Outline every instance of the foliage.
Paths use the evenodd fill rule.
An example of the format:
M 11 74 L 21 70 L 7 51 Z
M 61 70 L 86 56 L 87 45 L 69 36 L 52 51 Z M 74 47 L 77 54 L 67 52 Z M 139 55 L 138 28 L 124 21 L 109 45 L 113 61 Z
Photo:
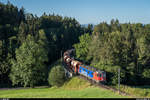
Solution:
M 83 35 L 81 36 L 83 41 L 84 40 L 88 42 L 84 42 L 84 47 L 82 41 L 79 42 L 81 43 L 75 44 L 77 59 L 78 57 L 81 59 L 88 62 L 93 66 L 98 68 L 98 69 L 106 71 L 108 83 L 115 84 L 117 84 L 117 74 L 118 68 L 120 68 L 122 73 L 121 78 L 121 83 L 125 84 L 136 85 L 149 84 L 148 80 L 149 78 L 149 72 L 150 66 L 149 68 L 150 60 L 150 29 L 149 31 L 150 26 L 149 24 L 145 25 L 143 25 L 139 23 L 133 24 L 128 23 L 122 24 L 118 22 L 120 21 L 112 19 L 110 25 L 105 22 L 103 22 L 95 26 L 92 34 L 89 38 L 93 41 L 88 41 L 86 37 Z M 80 48 L 76 46 L 80 44 Z M 86 51 L 82 52 L 82 49 Z M 82 54 L 82 58 L 80 57 Z
M 86 64 L 90 64 L 95 67 L 99 69 L 104 70 L 108 73 L 107 78 L 110 82 L 116 84 L 117 73 L 113 70 L 120 67 L 122 75 L 121 77 L 124 80 L 120 81 L 124 84 L 137 85 L 149 84 L 150 82 L 146 81 L 150 78 L 149 74 L 150 66 L 150 24 L 134 23 L 119 23 L 119 20 L 112 19 L 108 25 L 105 21 L 94 26 L 90 24 L 86 27 L 82 27 L 76 19 L 68 17 L 63 17 L 59 15 L 51 14 L 47 15 L 46 13 L 39 17 L 30 13 L 25 13 L 24 8 L 18 9 L 9 2 L 6 4 L 0 3 L 0 35 L 0 84 L 11 83 L 9 77 L 10 72 L 16 74 L 17 69 L 15 69 L 15 65 L 19 68 L 20 65 L 25 66 L 31 65 L 31 62 L 35 62 L 32 60 L 37 60 L 42 59 L 38 63 L 33 66 L 39 65 L 40 66 L 39 70 L 42 70 L 45 65 L 47 70 L 52 63 L 61 57 L 61 52 L 63 52 L 70 48 L 75 47 L 76 51 L 76 58 L 77 58 Z M 43 56 L 47 55 L 46 58 L 42 58 L 32 59 L 36 55 L 24 57 L 28 54 L 21 52 L 32 53 L 35 51 L 30 51 L 29 45 L 35 45 L 34 48 L 42 48 L 44 52 L 37 52 L 36 56 Z M 23 60 L 26 64 L 21 64 L 19 58 L 19 53 L 26 55 L 21 57 Z M 27 43 L 27 39 L 29 35 L 35 40 L 30 43 L 32 44 Z M 46 71 L 42 79 L 47 79 L 49 73 Z M 12 82 L 15 84 L 19 84 L 20 81 Z M 31 83 L 34 84 L 38 84 L 38 81 Z M 40 64 L 44 61 L 44 65 Z M 14 81 L 18 79 L 13 78 Z M 49 83 L 46 80 L 45 83 Z M 23 77 L 22 75 L 18 77 Z M 26 86 L 28 82 L 27 81 Z
M 86 56 L 89 50 L 88 46 L 90 41 L 91 41 L 91 38 L 88 32 L 87 34 L 85 34 L 79 37 L 80 43 L 74 45 L 74 46 L 76 50 L 76 54 L 77 58 L 79 58 L 84 61 L 85 59 L 85 61 L 89 58 L 86 58 Z
M 144 69 L 143 76 L 146 78 L 150 78 L 150 69 Z
M 65 72 L 62 66 L 58 65 L 56 66 L 54 66 L 50 71 L 48 79 L 49 85 L 54 86 L 59 86 L 63 85 L 64 81 L 65 83 L 66 77 L 65 76 Z
M 4 84 L 11 83 L 11 82 L 8 76 L 9 76 L 11 68 L 13 65 L 10 63 L 12 59 L 17 59 L 15 52 L 25 43 L 28 35 L 31 35 L 35 40 L 36 44 L 41 45 L 45 49 L 46 49 L 48 57 L 48 62 L 46 57 L 42 61 L 45 59 L 47 62 L 45 63 L 47 67 L 58 59 L 59 59 L 61 55 L 61 51 L 65 52 L 64 51 L 72 47 L 73 44 L 79 42 L 78 37 L 82 34 L 86 32 L 90 32 L 92 31 L 92 27 L 90 24 L 88 28 L 82 27 L 81 26 L 74 18 L 64 17 L 58 15 L 52 14 L 47 15 L 46 13 L 39 17 L 30 13 L 26 13 L 24 8 L 23 7 L 19 9 L 15 6 L 13 6 L 8 0 L 8 4 L 4 4 L 0 2 L 0 30 L 0 71 L 0 84 Z M 48 75 L 47 74 L 46 77 L 42 77 L 47 79 Z M 28 59 L 25 59 L 26 61 L 27 63 Z
M 21 10 L 18 10 L 18 8 L 14 6 L 9 2 L 5 5 L 0 2 L 0 9 L 1 7 L 0 12 L 0 67 L 1 71 L 0 78 L 0 83 L 4 84 L 9 82 L 9 78 L 8 77 L 11 67 L 10 60 L 15 57 L 15 48 L 17 47 L 16 43 L 16 39 L 15 37 L 18 31 L 18 27 L 20 23 L 20 19 L 21 21 L 24 17 L 24 13 L 22 13 L 22 16 L 20 16 L 21 11 L 23 11 L 23 9 Z
M 44 81 L 45 74 L 46 70 L 44 62 L 46 62 L 48 60 L 47 56 L 47 52 L 42 46 L 35 42 L 33 37 L 30 35 L 29 34 L 26 40 L 16 51 L 16 60 L 12 60 L 12 67 L 10 75 L 10 79 L 12 80 L 13 85 L 18 84 L 20 84 L 24 86 L 24 87 L 28 86 L 32 87 L 38 83 L 38 82 L 43 81 Z

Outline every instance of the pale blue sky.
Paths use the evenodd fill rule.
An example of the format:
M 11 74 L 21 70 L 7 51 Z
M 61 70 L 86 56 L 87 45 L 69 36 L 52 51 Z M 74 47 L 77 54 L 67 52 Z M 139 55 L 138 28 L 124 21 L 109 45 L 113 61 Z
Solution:
M 38 14 L 36 15 L 41 16 L 45 11 L 48 15 L 50 13 L 51 15 L 54 11 L 54 13 L 63 16 L 73 17 L 82 24 L 86 24 L 90 23 L 97 24 L 103 21 L 105 21 L 109 23 L 112 18 L 116 19 L 117 18 L 122 23 L 128 22 L 130 21 L 132 23 L 136 23 L 138 22 L 146 24 L 150 23 L 150 0 L 9 0 L 10 2 L 19 8 L 22 6 L 24 7 L 26 12 L 29 13 Z M 5 3 L 8 1 L 6 0 L 0 0 L 1 2 Z

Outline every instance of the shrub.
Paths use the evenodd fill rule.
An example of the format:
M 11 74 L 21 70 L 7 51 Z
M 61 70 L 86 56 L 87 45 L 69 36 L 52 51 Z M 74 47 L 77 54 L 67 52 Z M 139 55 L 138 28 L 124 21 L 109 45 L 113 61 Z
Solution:
M 65 72 L 62 66 L 58 65 L 56 66 L 55 66 L 50 70 L 48 80 L 49 85 L 54 86 L 60 86 L 64 84 L 62 83 L 64 83 L 66 79 L 65 74 Z

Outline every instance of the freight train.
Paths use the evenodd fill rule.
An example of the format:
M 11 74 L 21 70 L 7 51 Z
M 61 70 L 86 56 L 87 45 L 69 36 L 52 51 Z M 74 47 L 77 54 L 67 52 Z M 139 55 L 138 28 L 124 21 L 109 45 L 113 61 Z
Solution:
M 75 60 L 72 56 L 72 55 L 75 50 L 76 49 L 72 49 L 70 50 L 66 50 L 68 51 L 64 52 L 63 59 L 64 57 L 64 62 L 66 63 L 67 67 L 69 67 L 72 71 L 73 69 L 74 74 L 76 75 L 80 74 L 78 75 L 82 75 L 98 83 L 106 83 L 106 72 L 104 71 L 97 70 L 96 68 L 89 66 L 85 65 L 81 62 L 77 60 Z

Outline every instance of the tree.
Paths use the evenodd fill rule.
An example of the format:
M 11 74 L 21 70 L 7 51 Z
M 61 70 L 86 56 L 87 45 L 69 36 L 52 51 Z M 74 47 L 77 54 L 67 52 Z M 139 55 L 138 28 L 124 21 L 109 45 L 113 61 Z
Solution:
M 99 24 L 94 27 L 94 32 L 99 33 L 111 32 L 110 31 L 110 26 L 105 22 L 103 22 Z
M 54 66 L 50 71 L 48 79 L 49 85 L 54 86 L 60 86 L 64 83 L 66 79 L 65 74 L 65 72 L 62 66 L 58 65 L 56 66 Z
M 76 54 L 77 58 L 79 58 L 84 61 L 87 61 L 87 54 L 89 50 L 89 48 L 88 47 L 91 40 L 91 38 L 88 32 L 87 34 L 85 34 L 79 37 L 80 43 L 75 44 L 74 46 L 76 50 Z
M 33 37 L 30 35 L 28 35 L 26 40 L 16 51 L 16 60 L 12 60 L 12 66 L 10 76 L 11 82 L 12 80 L 13 85 L 18 84 L 16 85 L 20 84 L 24 86 L 24 87 L 28 86 L 32 87 L 38 84 L 38 82 L 43 81 L 45 81 L 45 73 L 46 71 L 45 62 L 48 61 L 47 52 L 42 46 L 35 42 Z
M 19 41 L 21 45 L 25 40 L 27 35 L 27 25 L 22 21 L 20 24 L 18 32 L 18 43 Z
M 12 38 L 16 36 L 18 32 L 18 27 L 20 23 L 18 21 L 19 15 L 18 15 L 19 13 L 18 8 L 14 6 L 8 2 L 9 3 L 5 4 L 0 3 L 0 9 L 1 7 L 0 12 L 0 74 L 1 72 L 0 77 L 0 85 L 1 83 L 4 84 L 8 84 L 9 82 L 9 80 L 8 76 L 10 72 L 11 67 L 10 60 L 16 56 L 14 54 L 15 50 L 16 46 L 15 46 L 16 44 Z
M 150 79 L 150 69 L 144 69 L 143 76 L 145 78 L 146 78 Z

